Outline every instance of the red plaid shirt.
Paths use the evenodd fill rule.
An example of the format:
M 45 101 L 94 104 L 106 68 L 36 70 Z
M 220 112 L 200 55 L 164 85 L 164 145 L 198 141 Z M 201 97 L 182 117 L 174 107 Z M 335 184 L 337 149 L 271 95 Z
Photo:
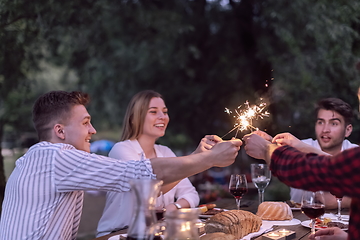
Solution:
M 292 187 L 312 191 L 322 190 L 331 192 L 335 195 L 344 195 L 352 197 L 351 209 L 350 210 L 349 235 L 348 239 L 353 240 L 360 240 L 360 147 L 346 150 L 334 156 L 329 156 L 313 154 L 306 154 L 288 146 L 284 146 L 275 150 L 271 157 L 272 161 L 270 167 L 273 175 L 277 176 L 279 180 Z

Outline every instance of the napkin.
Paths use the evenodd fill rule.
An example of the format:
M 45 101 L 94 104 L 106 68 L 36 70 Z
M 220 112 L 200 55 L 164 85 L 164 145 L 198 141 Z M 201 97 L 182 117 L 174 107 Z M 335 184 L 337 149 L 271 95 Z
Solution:
M 125 239 L 126 238 L 126 234 L 121 234 L 119 235 L 115 235 L 107 239 L 110 240 L 119 240 L 121 235 L 123 238 L 124 236 L 122 235 L 125 235 Z
M 239 240 L 251 240 L 251 238 L 257 237 L 265 233 L 273 230 L 273 229 L 272 225 L 266 225 L 264 226 L 265 225 L 261 226 L 259 231 L 258 232 L 254 232 L 249 234 L 245 236 L 241 239 Z M 206 233 L 200 236 L 200 237 L 204 235 L 206 235 Z
M 258 232 L 254 232 L 247 235 L 242 238 L 241 240 L 250 240 L 255 237 L 257 237 L 263 234 L 272 230 L 273 229 L 271 225 L 270 227 L 268 226 L 261 226 L 259 231 Z
M 115 240 L 126 239 L 127 235 L 128 234 L 119 234 L 121 235 L 116 235 L 109 238 L 108 240 Z M 161 236 L 162 238 L 164 237 L 162 236 Z

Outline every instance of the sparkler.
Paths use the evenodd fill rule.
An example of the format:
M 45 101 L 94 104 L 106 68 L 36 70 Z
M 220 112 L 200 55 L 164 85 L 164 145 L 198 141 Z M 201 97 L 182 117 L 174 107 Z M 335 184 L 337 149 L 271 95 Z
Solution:
M 259 130 L 258 129 L 252 125 L 252 121 L 255 120 L 262 119 L 265 117 L 269 117 L 270 113 L 269 112 L 265 110 L 266 106 L 266 103 L 262 102 L 263 98 L 260 98 L 260 104 L 251 106 L 247 100 L 244 104 L 244 109 L 242 105 L 241 104 L 238 108 L 234 110 L 235 112 L 236 113 L 232 116 L 236 119 L 235 120 L 234 128 L 232 129 L 221 138 L 223 138 L 230 133 L 236 129 L 236 131 L 235 138 L 236 138 L 239 131 L 243 131 L 247 129 L 251 131 L 255 130 Z M 225 112 L 230 115 L 233 113 L 230 109 L 226 108 L 225 107 Z

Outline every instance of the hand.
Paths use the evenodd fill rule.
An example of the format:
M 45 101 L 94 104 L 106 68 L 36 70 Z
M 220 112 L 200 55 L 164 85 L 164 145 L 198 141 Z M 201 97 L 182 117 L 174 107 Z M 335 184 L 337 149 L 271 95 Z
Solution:
M 242 141 L 239 139 L 232 139 L 232 140 L 220 142 L 213 146 L 214 147 L 210 150 L 212 157 L 211 155 L 210 161 L 213 161 L 213 166 L 221 167 L 225 167 L 230 165 L 234 162 L 239 150 L 240 150 L 240 146 L 242 145 Z
M 266 140 L 262 137 L 259 135 L 255 133 L 251 133 L 244 136 L 243 139 L 244 140 L 246 145 L 245 146 L 244 148 L 247 154 L 252 157 L 257 159 L 261 159 L 265 160 L 266 158 L 268 147 L 270 144 L 271 146 L 271 142 Z
M 300 151 L 307 153 L 313 153 L 325 155 L 329 155 L 329 154 L 324 152 L 320 149 L 318 149 L 307 144 L 303 142 L 291 134 L 289 133 L 282 133 L 277 135 L 273 138 L 272 142 L 275 143 L 280 146 L 287 145 L 288 145 L 297 149 Z
M 260 136 L 266 140 L 271 142 L 273 138 L 272 136 L 271 136 L 267 133 L 263 131 L 259 130 L 258 130 L 251 133 L 256 134 Z
M 194 154 L 202 152 L 209 150 L 218 143 L 224 141 L 221 138 L 216 135 L 207 135 L 203 138 L 202 138 L 197 148 L 193 153 Z
M 289 133 L 280 133 L 282 134 L 278 134 L 273 138 L 272 142 L 278 144 L 279 146 L 288 145 L 289 145 L 295 148 L 299 148 L 300 145 L 301 147 L 304 143 L 300 140 L 291 134 Z
M 174 204 L 172 203 L 170 204 L 165 207 L 166 211 L 166 212 L 170 212 L 178 210 Z
M 339 228 L 335 227 L 333 227 L 331 228 L 322 229 L 317 231 L 316 232 L 316 233 L 309 236 L 309 240 L 346 240 L 348 236 L 348 234 L 344 231 Z

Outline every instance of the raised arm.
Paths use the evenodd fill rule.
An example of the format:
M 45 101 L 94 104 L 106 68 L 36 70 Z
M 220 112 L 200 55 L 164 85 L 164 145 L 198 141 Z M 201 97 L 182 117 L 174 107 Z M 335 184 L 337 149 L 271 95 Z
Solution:
M 243 139 L 244 139 L 245 143 L 245 149 L 247 154 L 252 157 L 265 160 L 270 165 L 270 158 L 272 154 L 277 148 L 281 146 L 288 145 L 293 147 L 305 153 L 314 153 L 322 155 L 330 155 L 326 153 L 303 142 L 291 134 L 289 133 L 282 133 L 275 136 L 272 140 L 272 142 L 265 140 L 264 136 L 260 135 L 256 132 L 245 135 Z
M 275 143 L 280 146 L 287 145 L 291 146 L 305 153 L 314 153 L 322 155 L 329 155 L 328 153 L 324 152 L 320 149 L 313 147 L 303 142 L 291 134 L 289 133 L 280 133 L 282 134 L 278 134 L 273 138 L 272 142 Z
M 215 145 L 211 150 L 196 154 L 192 154 L 188 156 L 181 157 L 175 158 L 157 158 L 151 159 L 151 163 L 153 168 L 153 172 L 157 175 L 157 179 L 163 180 L 165 184 L 173 182 L 193 175 L 208 169 L 215 166 L 220 167 L 225 167 L 230 165 L 234 162 L 240 148 L 242 144 L 241 140 L 235 139 L 237 140 L 233 140 L 221 142 Z

